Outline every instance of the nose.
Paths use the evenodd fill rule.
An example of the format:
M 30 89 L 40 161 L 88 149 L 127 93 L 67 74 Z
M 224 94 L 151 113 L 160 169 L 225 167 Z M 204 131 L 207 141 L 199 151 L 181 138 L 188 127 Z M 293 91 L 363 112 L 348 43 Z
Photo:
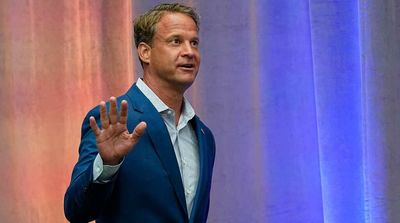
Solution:
M 183 44 L 182 49 L 183 47 L 182 52 L 182 56 L 190 58 L 193 58 L 194 56 L 194 50 L 190 42 L 185 42 L 185 44 Z

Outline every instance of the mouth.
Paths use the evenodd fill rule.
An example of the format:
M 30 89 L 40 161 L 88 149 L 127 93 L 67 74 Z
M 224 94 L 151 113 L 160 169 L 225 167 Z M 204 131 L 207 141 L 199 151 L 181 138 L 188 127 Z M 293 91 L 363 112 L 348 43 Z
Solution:
M 179 64 L 178 67 L 186 70 L 193 70 L 195 67 L 196 66 L 192 63 L 187 63 L 183 64 Z

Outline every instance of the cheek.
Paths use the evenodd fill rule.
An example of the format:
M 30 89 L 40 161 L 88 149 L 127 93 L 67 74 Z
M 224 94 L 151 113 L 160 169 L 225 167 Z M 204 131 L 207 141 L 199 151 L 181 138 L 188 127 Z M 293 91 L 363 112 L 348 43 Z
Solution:
M 201 55 L 199 51 L 198 50 L 195 54 L 196 59 L 197 57 L 198 62 L 202 61 L 201 60 Z
M 172 50 L 166 52 L 163 52 L 163 56 L 164 62 L 172 66 L 176 63 L 173 62 L 176 62 L 179 58 L 179 53 L 176 52 Z
M 199 53 L 196 57 L 197 63 L 199 66 L 201 62 L 201 57 Z

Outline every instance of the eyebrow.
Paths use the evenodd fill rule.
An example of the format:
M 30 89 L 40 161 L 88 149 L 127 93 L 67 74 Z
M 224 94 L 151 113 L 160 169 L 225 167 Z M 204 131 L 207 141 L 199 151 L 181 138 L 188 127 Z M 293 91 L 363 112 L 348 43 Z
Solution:
M 178 34 L 174 34 L 166 37 L 167 40 L 175 38 L 179 38 L 182 36 Z
M 174 38 L 178 38 L 176 37 L 181 38 L 182 38 L 182 35 L 178 34 L 173 34 L 171 35 L 166 37 L 167 40 Z M 197 36 L 194 37 L 190 39 L 192 40 L 196 40 L 199 41 L 199 37 Z

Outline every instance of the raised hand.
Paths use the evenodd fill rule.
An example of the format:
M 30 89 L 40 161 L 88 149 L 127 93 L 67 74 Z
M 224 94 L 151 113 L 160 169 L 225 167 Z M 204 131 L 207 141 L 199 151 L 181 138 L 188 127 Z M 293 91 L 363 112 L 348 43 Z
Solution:
M 90 125 L 96 137 L 96 142 L 99 153 L 105 165 L 115 165 L 121 162 L 124 156 L 128 154 L 129 152 L 138 141 L 140 137 L 144 132 L 147 126 L 145 122 L 141 122 L 135 127 L 134 131 L 130 134 L 126 126 L 127 119 L 128 103 L 124 99 L 121 103 L 120 114 L 118 115 L 115 97 L 110 97 L 110 107 L 109 114 L 107 114 L 106 105 L 104 101 L 100 101 L 100 114 L 101 128 L 98 127 L 95 119 L 92 115 L 89 120 L 90 121 Z

